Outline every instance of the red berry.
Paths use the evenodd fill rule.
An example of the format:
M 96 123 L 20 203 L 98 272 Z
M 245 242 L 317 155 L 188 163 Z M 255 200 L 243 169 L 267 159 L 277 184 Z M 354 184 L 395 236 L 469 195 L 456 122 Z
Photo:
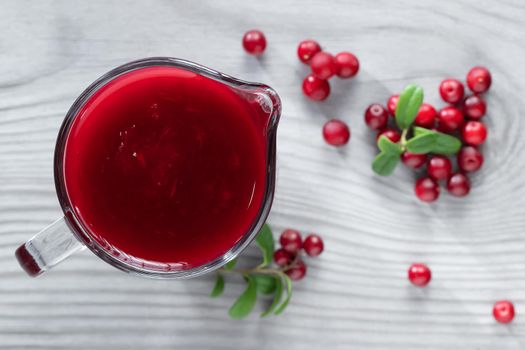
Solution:
M 429 283 L 431 279 L 431 270 L 424 264 L 420 263 L 412 264 L 408 270 L 408 277 L 411 283 L 416 286 L 423 287 Z
M 395 94 L 390 97 L 387 102 L 387 108 L 391 115 L 394 116 L 395 116 L 395 112 L 399 98 L 399 94 Z
M 389 128 L 387 128 L 378 132 L 377 136 L 376 137 L 376 142 L 380 137 L 381 136 L 385 136 L 391 141 L 395 143 L 399 141 L 401 137 L 400 133 L 397 130 Z
M 467 77 L 467 84 L 471 91 L 475 93 L 482 93 L 486 91 L 490 88 L 491 84 L 491 75 L 488 69 L 484 67 L 478 66 L 473 68 L 468 72 Z
M 323 136 L 326 142 L 331 145 L 336 146 L 340 146 L 344 145 L 349 142 L 350 136 L 350 130 L 347 125 L 343 121 L 336 119 L 332 119 L 326 123 L 323 127 Z
M 415 125 L 420 126 L 426 128 L 430 128 L 434 127 L 437 114 L 436 109 L 431 105 L 427 103 L 423 103 L 420 108 L 416 116 L 415 122 L 414 120 Z
M 337 69 L 334 57 L 330 54 L 326 52 L 321 51 L 314 56 L 313 57 L 310 62 L 310 66 L 312 71 L 312 74 L 321 79 L 325 80 L 331 77 L 336 73 Z
M 473 172 L 478 170 L 482 166 L 484 159 L 482 154 L 476 147 L 472 146 L 463 146 L 459 152 L 457 156 L 457 162 L 459 167 L 462 171 L 469 172 Z
M 455 107 L 450 106 L 442 109 L 438 112 L 439 129 L 440 131 L 449 132 L 453 131 L 457 129 L 462 125 L 464 121 L 464 117 L 462 111 Z
M 415 191 L 416 195 L 421 201 L 426 202 L 432 202 L 438 199 L 440 191 L 438 183 L 433 179 L 428 177 L 426 178 L 421 178 L 417 180 L 415 187 Z
M 487 136 L 487 130 L 484 124 L 478 121 L 468 121 L 464 126 L 462 130 L 462 136 L 464 141 L 468 144 L 476 146 L 482 144 L 486 140 Z
M 487 107 L 485 101 L 481 97 L 476 95 L 473 95 L 466 98 L 463 103 L 463 110 L 466 116 L 469 118 L 477 120 L 481 119 L 485 115 Z
M 324 248 L 324 244 L 323 241 L 320 236 L 319 236 L 315 234 L 311 234 L 305 238 L 303 245 L 303 247 L 306 253 L 310 256 L 314 257 L 319 255 L 323 252 Z
M 336 72 L 337 76 L 341 78 L 350 78 L 354 76 L 358 73 L 359 67 L 359 62 L 356 56 L 349 52 L 342 52 L 335 55 Z
M 499 301 L 494 304 L 493 309 L 493 315 L 497 322 L 502 323 L 504 324 L 509 323 L 514 319 L 515 315 L 515 311 L 514 306 L 510 301 L 504 300 L 503 301 Z
M 258 56 L 262 54 L 266 47 L 266 39 L 264 35 L 261 31 L 257 30 L 250 30 L 244 34 L 242 42 L 244 48 L 247 53 Z
M 417 169 L 423 166 L 425 163 L 427 159 L 427 155 L 425 154 L 416 154 L 408 152 L 404 152 L 401 156 L 401 159 L 405 165 L 413 169 Z
M 452 166 L 451 162 L 447 157 L 441 156 L 433 156 L 429 161 L 427 165 L 427 171 L 430 177 L 435 178 L 433 179 L 438 180 L 447 179 L 450 175 L 452 170 Z
M 285 271 L 285 272 L 290 278 L 291 279 L 295 281 L 301 280 L 306 274 L 307 268 L 305 264 L 302 260 L 298 259 L 294 263 L 290 268 Z
M 274 252 L 273 258 L 275 263 L 280 266 L 284 266 L 289 265 L 292 261 L 293 260 L 293 256 L 289 253 L 283 249 L 279 249 Z
M 371 128 L 377 130 L 383 129 L 387 125 L 388 119 L 388 112 L 382 105 L 378 104 L 372 104 L 366 109 L 365 114 L 365 123 Z
M 313 40 L 305 40 L 301 42 L 300 42 L 297 50 L 297 54 L 301 62 L 308 64 L 313 57 L 314 56 L 321 51 L 321 47 L 320 47 L 319 43 Z
M 461 197 L 465 196 L 469 193 L 470 189 L 470 183 L 469 178 L 465 175 L 461 173 L 457 173 L 448 178 L 447 184 L 447 188 L 448 192 L 454 196 Z
M 302 241 L 300 233 L 296 230 L 291 229 L 287 229 L 282 232 L 280 239 L 280 243 L 283 249 L 289 253 L 295 255 L 302 247 Z
M 463 98 L 464 94 L 464 87 L 462 83 L 458 80 L 454 79 L 447 79 L 442 81 L 439 87 L 439 91 L 441 96 L 444 101 L 453 104 L 460 102 Z
M 312 100 L 317 101 L 323 101 L 329 96 L 330 92 L 330 86 L 328 81 L 320 79 L 314 75 L 310 74 L 304 79 L 302 87 L 303 92 L 306 96 Z

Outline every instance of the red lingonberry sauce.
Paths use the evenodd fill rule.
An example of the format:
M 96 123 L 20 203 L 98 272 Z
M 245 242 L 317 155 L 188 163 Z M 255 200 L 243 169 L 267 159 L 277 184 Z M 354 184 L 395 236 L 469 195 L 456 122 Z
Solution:
M 133 263 L 159 264 L 173 270 L 192 268 L 206 263 L 220 256 L 231 248 L 246 234 L 259 212 L 264 197 L 266 160 L 265 129 L 255 117 L 256 110 L 229 86 L 194 73 L 173 67 L 158 66 L 140 69 L 125 73 L 105 85 L 89 98 L 76 117 L 67 139 L 63 167 L 67 193 L 75 213 L 90 236 L 110 253 Z

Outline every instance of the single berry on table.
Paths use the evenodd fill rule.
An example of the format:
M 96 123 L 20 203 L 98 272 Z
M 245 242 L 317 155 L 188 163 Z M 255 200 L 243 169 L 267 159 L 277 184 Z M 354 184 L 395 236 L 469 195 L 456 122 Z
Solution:
M 457 162 L 459 167 L 462 171 L 469 172 L 473 172 L 478 170 L 482 166 L 484 159 L 482 154 L 476 147 L 467 145 L 462 147 L 458 153 L 457 158 Z
M 418 112 L 414 121 L 414 124 L 421 127 L 428 128 L 433 128 L 435 125 L 435 121 L 437 116 L 437 112 L 435 108 L 431 105 L 427 103 L 423 103 L 420 108 Z
M 308 64 L 315 55 L 321 51 L 321 48 L 318 42 L 314 40 L 305 40 L 301 42 L 300 42 L 297 50 L 297 54 L 301 62 Z
M 266 47 L 266 39 L 264 35 L 261 31 L 257 30 L 250 30 L 244 34 L 242 42 L 244 48 L 246 52 L 252 55 L 258 56 L 262 54 Z
M 323 252 L 324 248 L 324 244 L 322 239 L 319 235 L 313 234 L 309 234 L 305 239 L 303 244 L 303 248 L 308 255 L 314 257 L 319 255 Z
M 305 96 L 306 96 L 312 100 L 317 101 L 323 101 L 329 96 L 330 92 L 330 86 L 328 81 L 321 79 L 317 77 L 310 73 L 304 80 L 302 85 L 302 89 Z
M 464 141 L 468 144 L 476 146 L 484 143 L 487 137 L 487 130 L 484 124 L 478 121 L 468 121 L 463 127 L 462 132 L 462 136 Z
M 476 95 L 473 95 L 466 98 L 463 102 L 463 110 L 466 117 L 477 120 L 481 119 L 486 113 L 486 103 L 481 97 Z
M 450 106 L 442 109 L 438 112 L 438 130 L 445 132 L 451 132 L 461 127 L 464 122 L 464 118 L 463 114 L 461 110 L 455 107 Z
M 478 66 L 473 68 L 468 72 L 467 77 L 467 84 L 471 91 L 475 93 L 481 93 L 485 92 L 490 88 L 491 84 L 491 74 L 489 70 L 484 67 Z
M 420 287 L 424 287 L 430 282 L 431 278 L 431 270 L 425 264 L 419 263 L 415 263 L 410 266 L 408 270 L 408 277 L 410 282 L 414 285 Z
M 387 108 L 391 115 L 395 117 L 395 113 L 397 105 L 399 98 L 399 94 L 391 95 L 387 102 Z
M 515 311 L 514 306 L 510 301 L 504 300 L 503 301 L 499 301 L 494 304 L 493 309 L 493 315 L 497 322 L 502 323 L 504 324 L 509 323 L 514 319 L 515 315 Z
M 429 177 L 424 177 L 426 178 L 421 178 L 416 181 L 415 190 L 416 195 L 421 201 L 426 202 L 432 202 L 438 199 L 440 192 L 439 186 L 436 180 Z
M 323 127 L 323 137 L 327 143 L 333 146 L 342 146 L 349 142 L 350 136 L 350 130 L 346 123 L 337 119 L 333 119 L 325 123 Z
M 280 239 L 280 243 L 282 248 L 287 252 L 294 255 L 298 253 L 298 252 L 302 247 L 302 239 L 300 233 L 296 230 L 291 229 L 287 229 L 282 232 Z
M 448 158 L 444 156 L 440 156 L 436 155 L 436 156 L 431 157 L 427 165 L 427 171 L 430 177 L 434 178 L 436 180 L 440 180 L 447 179 L 450 175 L 452 171 L 452 163 Z
M 421 168 L 426 162 L 427 158 L 427 154 L 419 154 L 411 153 L 407 151 L 406 151 L 401 155 L 401 159 L 404 164 L 410 168 L 415 169 Z
M 387 110 L 381 105 L 376 103 L 377 104 L 372 104 L 366 109 L 365 114 L 365 123 L 371 128 L 375 130 L 379 130 L 385 128 L 387 124 L 389 115 Z
M 337 67 L 335 61 L 334 56 L 326 52 L 321 51 L 314 56 L 313 57 L 310 62 L 310 66 L 311 68 L 312 74 L 321 79 L 326 80 L 332 77 L 337 72 Z
M 397 130 L 389 128 L 387 128 L 378 132 L 377 137 L 376 135 L 376 140 L 378 140 L 381 136 L 385 136 L 386 137 L 391 141 L 395 143 L 396 143 L 400 140 L 401 136 L 399 132 Z
M 462 197 L 467 195 L 470 191 L 470 182 L 468 177 L 464 174 L 460 173 L 456 173 L 449 177 L 447 184 L 447 188 L 448 192 L 454 196 L 458 197 Z
M 285 250 L 281 248 L 275 251 L 273 257 L 275 263 L 280 266 L 284 266 L 288 265 L 292 262 L 293 258 L 293 256 Z
M 439 87 L 439 91 L 441 96 L 444 101 L 453 104 L 460 102 L 463 98 L 464 94 L 464 86 L 459 80 L 455 79 L 446 79 L 441 82 Z
M 342 52 L 335 55 L 336 72 L 337 76 L 341 78 L 350 78 L 354 76 L 358 73 L 359 67 L 359 62 L 356 56 L 349 52 Z
M 291 279 L 295 281 L 301 280 L 306 274 L 307 268 L 305 264 L 301 259 L 297 259 L 285 272 L 290 278 Z

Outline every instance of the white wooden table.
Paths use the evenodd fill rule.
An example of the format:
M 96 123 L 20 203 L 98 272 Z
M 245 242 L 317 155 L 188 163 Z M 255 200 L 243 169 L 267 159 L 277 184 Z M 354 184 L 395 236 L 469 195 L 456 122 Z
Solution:
M 525 5 L 521 0 L 479 1 L 276 1 L 269 4 L 265 1 L 3 1 L 0 8 L 0 349 L 363 349 L 525 349 L 525 165 L 525 104 L 522 97 L 525 90 Z M 84 88 L 104 72 L 127 61 L 148 56 L 184 57 L 244 79 L 264 82 L 278 90 L 284 106 L 278 139 L 278 184 L 270 223 L 277 232 L 288 226 L 321 233 L 325 239 L 326 251 L 321 258 L 309 261 L 308 277 L 297 284 L 292 303 L 281 317 L 259 319 L 256 314 L 241 322 L 228 319 L 226 311 L 243 287 L 240 281 L 229 282 L 224 296 L 216 300 L 208 299 L 213 277 L 184 281 L 155 281 L 124 275 L 85 251 L 38 280 L 26 277 L 13 258 L 14 248 L 61 214 L 53 186 L 52 159 L 56 134 L 67 109 Z M 441 79 L 449 75 L 463 79 L 470 67 L 479 63 L 488 66 L 493 72 L 493 86 L 488 98 L 490 137 L 485 149 L 486 165 L 473 179 L 473 193 L 464 200 L 444 196 L 434 205 L 421 204 L 413 194 L 414 174 L 400 167 L 391 178 L 374 177 L 369 166 L 376 149 L 361 116 L 368 103 L 383 101 L 410 81 L 425 87 L 427 100 L 440 106 L 437 87 Z M 296 60 L 296 44 L 304 38 L 317 38 L 328 51 L 350 50 L 359 56 L 362 68 L 356 80 L 334 81 L 332 97 L 325 103 L 307 102 L 299 90 L 307 69 Z M 323 122 L 333 116 L 347 121 L 353 130 L 349 146 L 339 151 L 324 145 L 320 132 Z M 266 33 L 269 46 L 262 61 L 245 55 L 239 43 L 245 30 L 258 27 Z M 431 285 L 423 291 L 410 286 L 405 276 L 408 264 L 418 261 L 426 262 L 435 274 Z M 518 315 L 511 326 L 496 325 L 491 314 L 493 301 L 509 298 L 516 304 Z M 256 259 L 256 249 L 246 251 L 246 259 Z

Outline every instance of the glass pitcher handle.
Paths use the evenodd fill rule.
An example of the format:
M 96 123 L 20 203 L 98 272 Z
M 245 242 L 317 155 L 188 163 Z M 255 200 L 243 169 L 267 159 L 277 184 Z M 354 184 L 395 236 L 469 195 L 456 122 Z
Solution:
M 51 224 L 42 230 L 16 250 L 15 256 L 22 267 L 28 275 L 35 277 L 50 269 L 74 253 L 84 249 L 85 247 L 74 235 L 66 222 L 64 216 Z

